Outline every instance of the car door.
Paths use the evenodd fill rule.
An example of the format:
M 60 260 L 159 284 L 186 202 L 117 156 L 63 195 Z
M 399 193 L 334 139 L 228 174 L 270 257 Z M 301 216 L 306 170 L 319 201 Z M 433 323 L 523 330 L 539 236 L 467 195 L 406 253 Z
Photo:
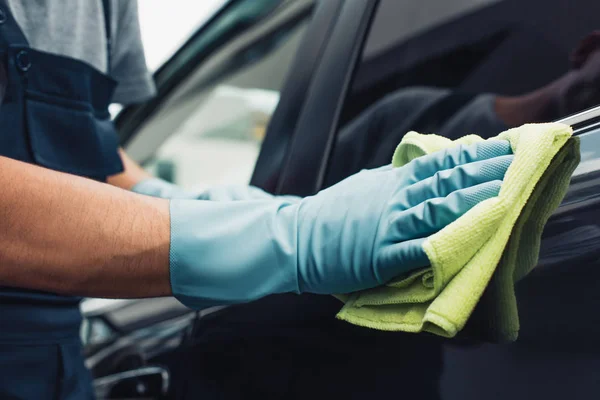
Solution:
M 595 2 L 537 1 L 388 1 L 380 1 L 369 31 L 354 44 L 361 49 L 360 61 L 344 87 L 322 88 L 334 102 L 327 110 L 337 110 L 324 115 L 307 103 L 300 118 L 318 120 L 327 129 L 303 131 L 305 143 L 320 143 L 320 150 L 307 145 L 292 148 L 284 175 L 283 192 L 293 192 L 299 178 L 303 183 L 301 195 L 311 194 L 365 167 L 374 167 L 389 163 L 394 146 L 410 128 L 453 136 L 473 132 L 489 137 L 520 123 L 560 120 L 573 126 L 581 141 L 582 160 L 564 202 L 546 226 L 538 268 L 516 286 L 521 320 L 520 338 L 516 343 L 467 346 L 448 341 L 443 342 L 441 364 L 435 359 L 428 360 L 431 370 L 441 371 L 439 397 L 445 399 L 463 399 L 590 398 L 600 392 L 598 338 L 600 322 L 595 311 L 600 304 L 598 275 L 600 255 L 600 132 L 598 121 L 600 114 L 600 72 L 597 28 L 600 23 Z M 374 364 L 380 372 L 388 369 L 385 355 Z M 409 373 L 398 380 L 410 386 L 414 375 Z M 370 112 L 372 125 L 359 123 Z M 315 151 L 320 151 L 319 160 L 311 159 Z M 406 358 L 400 362 L 414 363 L 414 359 Z M 319 77 L 326 83 L 331 75 Z M 302 162 L 306 159 L 313 160 L 309 166 Z M 318 91 L 313 98 L 316 103 L 320 97 Z

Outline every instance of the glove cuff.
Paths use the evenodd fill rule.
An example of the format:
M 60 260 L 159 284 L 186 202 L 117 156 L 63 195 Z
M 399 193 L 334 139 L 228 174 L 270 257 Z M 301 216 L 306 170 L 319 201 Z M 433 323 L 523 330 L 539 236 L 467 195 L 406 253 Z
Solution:
M 249 302 L 271 294 L 289 292 L 298 292 L 297 219 L 297 205 L 281 200 L 222 202 L 209 202 L 189 200 L 172 200 L 170 204 L 171 220 L 170 274 L 172 293 L 185 305 L 194 308 Z

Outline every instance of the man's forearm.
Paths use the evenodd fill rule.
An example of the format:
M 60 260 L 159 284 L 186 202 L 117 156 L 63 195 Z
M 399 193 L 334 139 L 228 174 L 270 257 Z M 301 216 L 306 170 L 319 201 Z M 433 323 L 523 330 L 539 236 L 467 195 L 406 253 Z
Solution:
M 135 194 L 104 184 L 0 157 L 0 286 L 13 286 L 76 295 L 100 297 L 137 297 L 170 295 L 169 272 L 169 207 L 167 201 Z

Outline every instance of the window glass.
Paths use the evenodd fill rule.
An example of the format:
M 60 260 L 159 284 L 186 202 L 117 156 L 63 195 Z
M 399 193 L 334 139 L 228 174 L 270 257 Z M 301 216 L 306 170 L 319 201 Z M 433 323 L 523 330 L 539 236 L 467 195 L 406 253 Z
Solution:
M 269 119 L 279 101 L 279 92 L 275 90 L 239 87 L 228 79 L 210 90 L 206 99 L 160 147 L 152 159 L 144 165 L 147 170 L 157 176 L 186 188 L 196 188 L 225 183 L 243 184 L 249 182 L 256 161 Z
M 471 133 L 490 138 L 509 128 L 528 123 L 553 121 L 600 104 L 600 15 L 597 2 L 590 0 L 571 2 L 560 0 L 410 0 L 404 1 L 382 0 L 367 38 L 361 60 L 345 103 L 328 185 L 363 168 L 374 167 L 389 162 L 395 146 L 406 132 L 414 130 L 424 133 L 436 133 L 453 139 Z M 341 160 L 349 154 L 356 154 L 350 162 Z
M 305 15 L 306 7 L 294 7 L 301 3 L 286 3 L 231 42 L 224 46 L 193 72 L 135 137 L 127 149 L 151 173 L 185 188 L 199 190 L 208 186 L 222 184 L 247 184 L 251 177 L 270 118 L 278 103 L 281 90 L 306 26 L 306 18 L 297 18 L 298 15 Z
M 326 182 L 328 186 L 363 168 L 372 168 L 389 163 L 396 146 L 408 130 L 439 134 L 453 139 L 470 133 L 490 138 L 507 129 L 527 123 L 554 121 L 600 104 L 600 8 L 595 0 L 404 0 L 381 0 L 344 108 Z M 538 268 L 516 286 L 521 327 L 517 344 L 463 346 L 458 342 L 445 342 L 443 359 L 427 364 L 431 370 L 442 371 L 439 394 L 430 398 L 457 399 L 495 399 L 564 398 L 576 387 L 582 398 L 598 392 L 598 380 L 584 372 L 598 367 L 600 360 L 596 351 L 597 332 L 572 323 L 571 309 L 583 315 L 593 315 L 598 306 L 597 296 L 582 302 L 580 296 L 567 293 L 597 293 L 596 288 L 581 289 L 582 282 L 597 282 L 592 275 L 598 270 L 599 204 L 600 132 L 597 127 L 580 136 L 582 161 L 575 173 L 563 205 L 545 227 Z
M 444 121 L 440 129 L 478 128 L 482 135 L 492 135 L 499 125 L 513 126 L 528 122 L 539 122 L 555 120 L 594 106 L 600 102 L 600 14 L 590 11 L 599 9 L 594 1 L 566 2 L 562 0 L 452 0 L 444 2 L 433 0 L 399 2 L 384 0 L 379 8 L 363 53 L 363 61 L 354 84 L 353 99 L 364 98 L 346 117 L 354 116 L 368 105 L 387 95 L 395 96 L 402 107 L 402 100 L 415 97 L 420 105 L 430 105 L 433 98 L 466 92 L 475 97 Z M 419 106 L 404 110 L 406 114 L 420 112 Z M 481 95 L 489 96 L 486 101 L 480 100 Z

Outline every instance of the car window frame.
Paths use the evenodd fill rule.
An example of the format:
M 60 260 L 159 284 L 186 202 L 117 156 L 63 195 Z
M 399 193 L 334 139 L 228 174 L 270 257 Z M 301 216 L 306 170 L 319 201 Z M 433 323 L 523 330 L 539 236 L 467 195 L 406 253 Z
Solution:
M 340 2 L 338 15 L 331 29 L 328 40 L 311 80 L 301 112 L 294 127 L 293 140 L 287 156 L 276 191 L 277 194 L 312 195 L 322 187 L 337 131 L 343 105 L 359 63 L 365 41 L 380 0 L 374 0 L 367 2 Z
M 331 36 L 331 32 L 336 23 L 343 0 L 318 1 L 313 11 L 307 31 L 300 44 L 280 94 L 280 100 L 270 120 L 250 184 L 275 194 L 282 194 L 281 184 L 286 163 L 290 161 L 290 154 L 294 146 L 292 142 L 298 131 L 298 122 L 308 95 L 309 88 L 312 84 L 316 69 L 321 64 L 324 51 Z

